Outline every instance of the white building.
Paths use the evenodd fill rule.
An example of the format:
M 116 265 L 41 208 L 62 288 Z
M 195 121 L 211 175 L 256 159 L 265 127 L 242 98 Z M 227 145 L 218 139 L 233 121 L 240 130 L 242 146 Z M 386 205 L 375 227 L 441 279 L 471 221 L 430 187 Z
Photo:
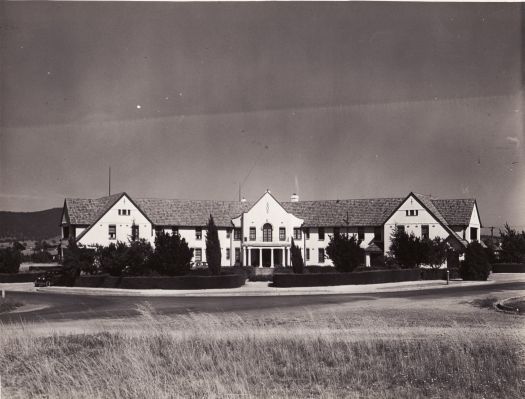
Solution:
M 421 237 L 440 237 L 447 240 L 454 247 L 461 250 L 471 241 L 479 241 L 481 224 L 475 199 L 434 199 L 426 195 L 411 193 L 405 198 L 352 199 L 344 200 L 300 201 L 295 193 L 289 202 L 278 202 L 268 190 L 256 202 L 236 201 L 158 199 L 133 199 L 126 192 L 96 199 L 81 199 L 65 198 L 61 225 L 63 239 L 75 238 L 78 244 L 86 246 L 107 245 L 113 242 L 146 239 L 153 245 L 157 232 L 177 232 L 194 250 L 194 262 L 206 262 L 205 249 L 205 227 L 211 214 L 218 228 L 222 252 L 222 266 L 239 264 L 263 267 L 290 266 L 290 248 L 292 239 L 301 249 L 306 265 L 333 265 L 326 255 L 326 248 L 334 232 L 354 234 L 359 238 L 366 254 L 366 265 L 370 265 L 376 259 L 388 253 L 391 234 L 397 227 Z

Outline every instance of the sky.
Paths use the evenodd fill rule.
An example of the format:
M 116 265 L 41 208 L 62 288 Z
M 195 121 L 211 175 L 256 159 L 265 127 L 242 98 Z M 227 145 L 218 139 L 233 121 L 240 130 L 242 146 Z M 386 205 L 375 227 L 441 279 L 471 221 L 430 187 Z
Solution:
M 525 167 L 523 121 L 523 6 L 518 3 L 249 3 L 0 3 L 0 49 L 0 210 L 32 211 L 62 206 L 64 197 L 97 198 L 108 194 L 108 167 L 112 169 L 112 193 L 124 191 L 136 197 L 237 200 L 239 187 L 244 197 L 254 201 L 267 189 L 284 202 L 296 191 L 302 200 L 383 197 L 403 197 L 412 191 L 443 198 L 477 198 L 483 226 L 500 226 L 506 222 L 525 229 Z

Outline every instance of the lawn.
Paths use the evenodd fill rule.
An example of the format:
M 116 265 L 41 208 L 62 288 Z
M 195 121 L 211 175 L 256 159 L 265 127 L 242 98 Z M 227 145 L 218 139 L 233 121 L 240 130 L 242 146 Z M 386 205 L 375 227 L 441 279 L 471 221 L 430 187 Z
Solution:
M 519 320 L 484 309 L 469 305 L 474 313 L 448 314 L 434 313 L 427 317 L 423 313 L 389 314 L 370 310 L 366 316 L 346 316 L 344 312 L 312 312 L 297 310 L 294 316 L 289 314 L 263 318 L 227 313 L 160 316 L 147 306 L 141 307 L 142 317 L 126 323 L 126 328 L 86 334 L 55 334 L 44 336 L 33 333 L 30 326 L 21 326 L 0 336 L 0 367 L 5 398 L 260 398 L 453 398 L 524 398 L 525 370 Z M 493 322 L 497 320 L 510 320 L 510 324 Z

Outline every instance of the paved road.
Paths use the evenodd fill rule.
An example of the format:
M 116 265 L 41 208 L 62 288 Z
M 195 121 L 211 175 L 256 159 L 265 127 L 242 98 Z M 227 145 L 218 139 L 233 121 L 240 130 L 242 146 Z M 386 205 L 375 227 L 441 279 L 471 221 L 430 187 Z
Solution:
M 7 296 L 10 300 L 21 302 L 28 305 L 46 305 L 46 308 L 29 312 L 0 314 L 0 322 L 5 323 L 20 321 L 35 322 L 42 321 L 47 322 L 65 320 L 85 320 L 105 318 L 122 318 L 138 316 L 137 305 L 148 303 L 160 314 L 182 314 L 192 312 L 230 312 L 255 310 L 275 308 L 282 309 L 301 306 L 348 303 L 359 301 L 372 301 L 384 298 L 405 298 L 413 300 L 430 300 L 434 298 L 460 298 L 464 296 L 486 295 L 507 291 L 525 290 L 525 282 L 513 282 L 511 283 L 499 283 L 480 286 L 452 287 L 444 289 L 433 289 L 362 294 L 315 295 L 301 296 L 268 296 L 204 297 L 157 297 L 107 296 L 96 296 L 35 292 L 8 292 Z

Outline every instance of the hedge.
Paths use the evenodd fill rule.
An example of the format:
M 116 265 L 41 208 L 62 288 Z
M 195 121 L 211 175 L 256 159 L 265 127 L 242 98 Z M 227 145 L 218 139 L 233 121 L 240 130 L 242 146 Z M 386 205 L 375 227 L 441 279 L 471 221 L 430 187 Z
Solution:
M 362 284 L 373 284 L 393 282 L 412 281 L 420 280 L 421 276 L 421 269 L 404 269 L 402 270 L 384 270 L 361 272 L 339 273 L 286 274 L 276 273 L 273 277 L 273 286 L 278 287 L 301 287 L 324 286 L 349 285 Z
M 422 268 L 421 270 L 420 268 L 421 274 L 421 279 L 424 280 L 446 280 L 447 278 L 447 269 L 440 269 Z
M 43 273 L 15 273 L 11 274 L 5 273 L 1 273 L 0 276 L 0 283 L 14 283 L 29 282 L 33 282 Z
M 178 289 L 182 290 L 189 289 L 237 288 L 243 286 L 246 280 L 246 276 L 242 274 L 225 274 L 217 276 L 193 276 L 189 275 L 185 276 L 169 277 L 162 276 L 120 277 L 115 277 L 107 275 L 81 276 L 76 279 L 75 286 L 80 287 L 94 287 L 113 288 L 136 289 Z
M 492 264 L 492 272 L 495 273 L 525 273 L 525 264 L 523 263 L 494 263 L 496 264 Z

